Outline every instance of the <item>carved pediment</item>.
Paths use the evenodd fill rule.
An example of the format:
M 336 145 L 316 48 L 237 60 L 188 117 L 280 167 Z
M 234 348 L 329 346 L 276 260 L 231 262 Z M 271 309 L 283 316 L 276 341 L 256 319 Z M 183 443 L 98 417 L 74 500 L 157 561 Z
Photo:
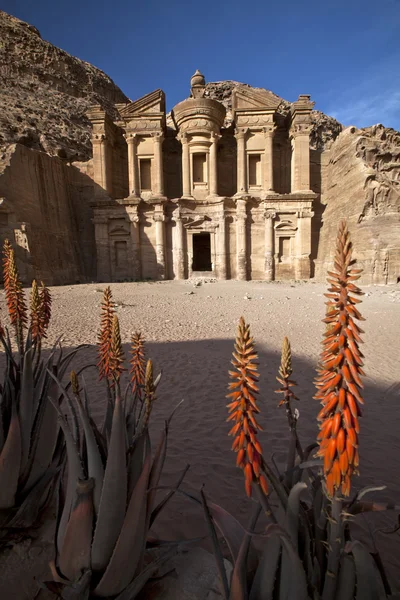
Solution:
M 234 88 L 232 95 L 232 104 L 233 110 L 276 110 L 281 103 L 281 99 L 271 92 L 266 90 L 249 88 L 240 86 L 241 87 Z
M 187 222 L 183 226 L 187 229 L 205 228 L 208 226 L 207 225 L 211 224 L 211 220 L 210 217 L 204 215 L 200 215 L 198 216 L 193 218 L 189 217 L 187 217 Z
M 285 220 L 278 222 L 275 227 L 276 232 L 287 233 L 292 233 L 296 232 L 297 228 L 292 221 L 288 220 Z
M 158 89 L 144 96 L 139 99 L 128 104 L 119 110 L 122 119 L 127 121 L 134 117 L 140 117 L 141 115 L 165 113 L 165 93 L 160 89 Z
M 113 226 L 113 224 L 110 228 L 109 233 L 110 236 L 126 236 L 130 234 L 129 230 L 128 225 L 122 224 L 123 223 L 118 223 Z

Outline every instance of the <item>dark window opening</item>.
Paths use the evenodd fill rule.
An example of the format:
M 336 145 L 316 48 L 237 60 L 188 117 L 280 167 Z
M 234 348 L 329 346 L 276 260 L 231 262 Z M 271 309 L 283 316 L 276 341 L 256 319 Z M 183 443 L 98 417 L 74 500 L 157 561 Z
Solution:
M 142 191 L 151 191 L 152 187 L 151 174 L 151 159 L 140 159 L 140 182 Z
M 279 240 L 279 262 L 288 262 L 290 259 L 290 237 L 280 237 Z
M 211 254 L 211 239 L 209 233 L 199 233 L 193 235 L 193 262 L 192 267 L 193 271 L 212 271 Z
M 207 180 L 206 173 L 207 163 L 206 154 L 197 154 L 199 153 L 193 155 L 193 183 L 205 183 Z
M 261 155 L 249 155 L 249 186 L 252 187 L 261 185 Z

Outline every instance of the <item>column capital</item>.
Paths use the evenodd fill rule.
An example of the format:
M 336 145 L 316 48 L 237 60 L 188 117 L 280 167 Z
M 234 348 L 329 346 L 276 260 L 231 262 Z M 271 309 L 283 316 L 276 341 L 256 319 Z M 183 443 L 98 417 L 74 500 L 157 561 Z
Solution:
M 137 209 L 129 210 L 129 208 L 127 211 L 127 215 L 131 223 L 139 223 L 140 221 L 140 216 Z
M 222 137 L 221 134 L 215 132 L 211 132 L 210 137 L 211 142 L 214 143 L 218 143 L 219 139 Z
M 100 144 L 105 141 L 106 141 L 106 137 L 105 133 L 96 133 L 92 135 L 92 144 Z
M 162 143 L 164 139 L 164 136 L 162 132 L 155 132 L 151 134 L 154 141 L 155 142 Z
M 235 137 L 237 140 L 241 139 L 245 139 L 246 136 L 248 132 L 248 128 L 236 128 L 235 131 Z
M 263 215 L 265 219 L 266 220 L 270 220 L 271 222 L 277 217 L 276 212 L 266 209 Z
M 297 123 L 291 125 L 290 132 L 290 138 L 294 138 L 301 135 L 304 136 L 309 136 L 311 132 L 312 128 L 312 124 L 310 123 L 301 123 L 295 124 Z
M 124 136 L 125 139 L 128 144 L 136 144 L 138 141 L 139 137 L 137 133 L 125 133 Z
M 270 124 L 265 126 L 264 125 L 263 130 L 264 136 L 265 138 L 269 138 L 273 137 L 277 128 L 277 126 L 273 123 Z
M 166 221 L 166 217 L 164 213 L 164 209 L 163 205 L 156 205 L 154 210 L 153 217 L 152 217 L 154 222 L 164 222 Z
M 188 142 L 188 136 L 186 132 L 181 132 L 177 135 L 177 139 L 183 144 L 187 144 Z

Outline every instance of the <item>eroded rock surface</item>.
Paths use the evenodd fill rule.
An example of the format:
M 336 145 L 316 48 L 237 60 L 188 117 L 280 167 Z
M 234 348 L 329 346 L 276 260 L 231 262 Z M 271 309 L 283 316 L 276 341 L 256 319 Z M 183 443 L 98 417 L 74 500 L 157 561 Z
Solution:
M 101 104 L 113 117 L 115 113 L 114 103 L 126 102 L 127 98 L 106 74 L 92 65 L 73 56 L 42 39 L 38 30 L 34 27 L 0 10 L 0 149 L 11 143 L 19 143 L 34 149 L 68 160 L 87 160 L 92 154 L 90 140 L 91 125 L 85 114 L 91 104 Z
M 333 243 L 336 233 L 338 221 L 342 218 L 347 218 L 353 237 L 356 255 L 364 269 L 362 279 L 363 283 L 397 283 L 400 273 L 400 133 L 379 125 L 361 129 L 350 127 L 344 130 L 332 145 L 326 167 L 323 171 L 323 189 L 322 202 L 325 207 L 319 239 L 316 274 L 318 278 L 322 279 L 333 258 Z

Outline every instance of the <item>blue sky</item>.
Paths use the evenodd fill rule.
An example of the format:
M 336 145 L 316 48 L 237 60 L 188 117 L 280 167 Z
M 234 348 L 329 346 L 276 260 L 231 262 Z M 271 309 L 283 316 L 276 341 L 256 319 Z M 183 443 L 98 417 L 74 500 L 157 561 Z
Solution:
M 377 123 L 400 130 L 400 0 L 310 0 L 306 2 L 257 0 L 196 0 L 116 0 L 112 2 L 101 0 L 1 0 L 1 9 L 37 26 L 43 38 L 104 70 L 130 98 L 135 99 L 157 88 L 165 90 L 168 109 L 188 95 L 190 77 L 198 67 L 209 81 L 231 79 L 270 89 L 291 102 L 301 93 L 309 93 L 316 103 L 315 108 L 333 116 L 346 125 L 366 126 Z

